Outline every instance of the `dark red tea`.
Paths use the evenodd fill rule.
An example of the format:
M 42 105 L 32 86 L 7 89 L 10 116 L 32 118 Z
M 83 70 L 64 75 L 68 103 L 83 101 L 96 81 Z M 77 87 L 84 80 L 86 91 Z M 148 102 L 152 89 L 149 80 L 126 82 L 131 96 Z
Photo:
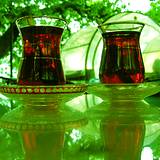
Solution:
M 144 81 L 144 66 L 139 43 L 139 38 L 140 32 L 132 31 L 118 31 L 120 32 L 116 32 L 104 33 L 103 35 L 105 46 L 106 47 L 103 52 L 102 54 L 102 58 L 100 68 L 99 76 L 102 83 L 139 83 Z
M 65 83 L 65 79 L 61 61 L 60 58 L 60 42 L 63 31 L 63 30 L 64 29 L 55 27 L 49 26 L 31 26 L 27 27 L 21 28 L 21 32 L 23 40 L 23 57 L 21 67 L 18 78 L 18 84 L 27 85 L 44 85 L 51 84 L 55 85 L 59 84 L 63 84 Z

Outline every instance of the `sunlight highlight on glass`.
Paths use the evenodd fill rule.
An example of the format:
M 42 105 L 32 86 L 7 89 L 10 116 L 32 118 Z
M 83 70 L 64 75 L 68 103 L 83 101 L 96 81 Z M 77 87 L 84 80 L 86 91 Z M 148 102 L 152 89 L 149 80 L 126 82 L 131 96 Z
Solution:
M 151 148 L 150 147 L 146 147 L 142 150 L 141 159 L 142 160 L 153 160 L 153 153 Z

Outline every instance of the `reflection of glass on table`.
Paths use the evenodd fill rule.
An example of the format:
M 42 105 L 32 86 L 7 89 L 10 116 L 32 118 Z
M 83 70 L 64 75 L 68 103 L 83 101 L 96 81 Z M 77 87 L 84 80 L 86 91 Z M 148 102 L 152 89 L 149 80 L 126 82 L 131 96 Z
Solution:
M 150 83 L 130 84 L 96 84 L 89 87 L 89 92 L 93 94 L 102 98 L 103 102 L 88 110 L 87 112 L 87 116 L 90 119 L 100 119 L 100 129 L 102 138 L 104 145 L 104 154 L 105 160 L 115 160 L 118 156 L 120 160 L 121 159 L 129 159 L 138 160 L 141 158 L 141 154 L 145 139 L 147 122 L 158 123 L 159 121 L 159 117 L 160 113 L 158 108 L 149 104 L 144 101 L 144 98 L 160 91 L 160 87 L 159 83 L 154 83 Z
M 65 105 L 66 102 L 83 93 L 86 89 L 86 85 L 69 85 L 47 86 L 20 86 L 16 85 L 6 86 L 0 86 L 0 90 L 3 95 L 20 103 L 20 106 L 8 112 L 1 117 L 0 123 L 0 127 L 12 134 L 13 132 L 19 134 L 19 138 L 21 142 L 24 153 L 25 160 L 45 160 L 43 159 L 50 160 L 54 159 L 57 160 L 62 160 L 62 155 L 64 140 L 64 135 L 67 130 L 71 128 L 76 128 L 86 124 L 87 122 L 86 118 L 79 112 L 75 110 L 71 109 Z

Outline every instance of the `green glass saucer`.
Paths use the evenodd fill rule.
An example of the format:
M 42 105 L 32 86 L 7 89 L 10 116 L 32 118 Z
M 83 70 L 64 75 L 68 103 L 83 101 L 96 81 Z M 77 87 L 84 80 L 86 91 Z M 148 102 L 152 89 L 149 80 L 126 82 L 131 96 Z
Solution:
M 114 100 L 119 100 L 119 99 L 123 100 L 134 99 L 143 99 L 146 97 L 150 96 L 159 92 L 160 92 L 160 81 L 156 82 L 152 82 L 136 83 L 131 83 L 113 84 L 105 84 L 101 83 L 93 84 L 89 86 L 88 87 L 88 92 L 96 95 L 102 98 L 102 99 L 106 99 L 106 98 Z
M 47 106 L 55 108 L 59 106 L 60 104 L 64 104 L 65 102 L 70 100 L 73 98 L 82 94 L 86 91 L 87 87 L 87 85 L 83 84 L 74 84 L 76 85 L 69 84 L 65 84 L 67 85 L 63 85 L 49 86 L 50 85 L 44 86 L 31 86 L 13 85 L 0 85 L 0 93 L 7 97 L 8 98 L 16 101 L 20 103 L 19 104 L 26 107 L 26 106 L 35 107 L 43 106 L 43 107 Z
M 55 131 L 65 130 L 71 127 L 78 127 L 86 123 L 86 118 L 80 112 L 70 109 L 72 108 L 67 107 L 65 103 L 78 96 L 84 93 L 87 89 L 87 85 L 83 84 L 74 84 L 76 85 L 68 84 L 64 85 L 50 86 L 32 86 L 10 85 L 0 85 L 0 93 L 12 100 L 19 102 L 20 106 L 19 106 L 7 113 L 2 116 L 0 122 L 0 127 L 8 130 L 12 130 L 17 131 L 17 130 L 46 131 L 50 130 Z

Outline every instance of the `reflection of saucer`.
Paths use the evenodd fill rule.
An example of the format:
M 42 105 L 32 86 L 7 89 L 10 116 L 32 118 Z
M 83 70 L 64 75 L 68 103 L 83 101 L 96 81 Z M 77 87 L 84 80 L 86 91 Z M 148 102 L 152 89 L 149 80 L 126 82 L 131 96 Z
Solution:
M 105 98 L 113 99 L 117 100 L 115 99 L 143 99 L 146 97 L 150 96 L 159 92 L 160 90 L 160 82 L 146 82 L 144 83 L 140 83 L 130 84 L 132 83 L 125 84 L 127 83 L 121 84 L 102 84 L 104 83 L 99 84 L 95 84 L 91 85 L 88 87 L 89 93 L 92 93 L 100 97 L 105 100 Z
M 30 131 L 52 131 L 54 132 L 59 131 L 63 131 L 70 128 L 76 128 L 81 126 L 87 123 L 87 121 L 85 117 L 80 113 L 76 111 L 70 109 L 65 107 L 57 109 L 51 109 L 46 107 L 45 109 L 38 109 L 40 108 L 33 109 L 26 107 L 18 107 L 5 114 L 1 117 L 0 126 L 0 127 L 8 130 L 21 131 L 25 130 Z
M 126 118 L 126 121 L 130 119 L 131 121 L 135 121 L 139 118 L 144 121 L 150 121 L 159 122 L 160 118 L 160 111 L 159 107 L 148 103 L 143 100 L 127 100 L 129 101 L 122 100 L 118 100 L 116 101 L 104 101 L 101 103 L 87 110 L 86 114 L 85 112 L 87 118 L 89 119 L 93 119 L 93 117 L 98 120 L 107 119 L 117 119 L 117 120 L 121 119 L 125 120 Z
M 62 101 L 65 102 L 86 91 L 87 85 L 83 84 L 77 84 L 73 85 L 67 84 L 69 85 L 65 85 L 47 86 L 30 86 L 12 85 L 6 85 L 0 86 L 0 93 L 9 98 L 18 101 L 21 105 L 28 106 L 39 106 L 37 105 L 46 106 L 56 106 L 58 101 L 58 104 L 62 103 Z

